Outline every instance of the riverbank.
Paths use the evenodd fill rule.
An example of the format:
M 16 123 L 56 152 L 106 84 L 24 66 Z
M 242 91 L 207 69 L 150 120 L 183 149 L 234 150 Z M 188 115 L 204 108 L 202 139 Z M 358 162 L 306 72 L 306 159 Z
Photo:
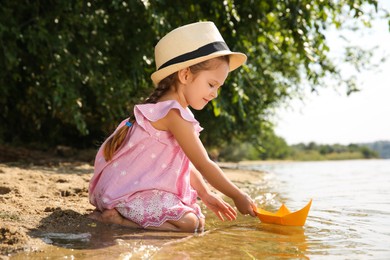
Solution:
M 93 206 L 88 203 L 88 184 L 93 172 L 93 166 L 89 163 L 77 161 L 55 160 L 51 162 L 45 158 L 37 165 L 29 161 L 0 163 L 0 259 L 6 259 L 11 255 L 22 251 L 29 252 L 38 252 L 44 256 L 49 244 L 54 244 L 53 239 L 54 234 L 82 234 L 87 235 L 96 232 L 108 233 L 113 228 L 93 221 L 85 217 L 93 210 Z M 246 183 L 251 183 L 261 178 L 261 173 L 234 169 L 232 165 L 227 164 L 222 166 L 228 177 L 239 186 L 245 188 Z M 157 234 L 155 240 L 164 241 L 165 234 Z M 135 232 L 134 236 L 142 237 L 142 232 Z M 44 239 L 42 239 L 42 234 L 52 234 Z

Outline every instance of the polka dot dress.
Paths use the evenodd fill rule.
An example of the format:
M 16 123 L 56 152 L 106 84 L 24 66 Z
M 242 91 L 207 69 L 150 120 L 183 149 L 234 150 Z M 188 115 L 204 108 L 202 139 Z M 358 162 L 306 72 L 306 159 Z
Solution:
M 103 154 L 104 143 L 100 148 L 95 159 L 95 171 L 90 183 L 89 190 L 90 202 L 100 210 L 116 208 L 121 215 L 145 228 L 149 226 L 157 227 L 169 220 L 179 220 L 186 212 L 194 212 L 200 219 L 204 217 L 196 203 L 197 193 L 190 185 L 190 162 L 170 132 L 157 130 L 150 124 L 165 117 L 171 109 L 177 109 L 183 119 L 193 123 L 194 130 L 198 135 L 202 129 L 190 110 L 182 107 L 177 101 L 171 100 L 152 104 L 144 104 L 135 106 L 134 111 L 136 121 L 129 130 L 123 145 L 109 162 L 105 161 Z M 118 129 L 125 125 L 128 119 L 119 124 Z

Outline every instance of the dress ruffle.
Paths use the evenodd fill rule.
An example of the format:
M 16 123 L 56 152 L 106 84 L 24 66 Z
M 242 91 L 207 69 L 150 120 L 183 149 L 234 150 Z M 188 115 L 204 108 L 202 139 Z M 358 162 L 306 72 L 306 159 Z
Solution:
M 148 132 L 152 135 L 155 135 L 158 131 L 162 136 L 168 132 L 158 130 L 145 123 L 145 119 L 151 122 L 155 122 L 163 118 L 167 115 L 169 111 L 173 109 L 177 109 L 180 113 L 182 118 L 189 122 L 193 123 L 196 132 L 198 133 L 203 130 L 200 126 L 198 121 L 194 117 L 193 113 L 188 108 L 184 108 L 176 101 L 172 100 L 168 100 L 154 104 L 144 104 L 135 106 L 134 110 L 134 114 L 136 118 L 137 123 L 142 127 Z

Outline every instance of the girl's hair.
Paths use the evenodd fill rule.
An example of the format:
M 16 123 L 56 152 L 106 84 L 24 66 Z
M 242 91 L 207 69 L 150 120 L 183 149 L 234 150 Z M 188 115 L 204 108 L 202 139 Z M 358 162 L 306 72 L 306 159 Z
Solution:
M 110 161 L 119 148 L 122 146 L 123 142 L 126 137 L 130 127 L 126 125 L 124 125 L 114 133 L 105 143 L 103 153 L 104 153 L 104 157 L 107 162 Z M 176 72 L 168 76 L 159 82 L 157 86 L 147 99 L 142 104 L 153 103 L 157 103 L 160 98 L 172 87 L 176 87 L 178 82 L 178 73 Z M 209 61 L 217 59 L 229 63 L 229 56 L 221 56 L 216 58 L 204 61 L 200 63 L 193 65 L 189 67 L 192 74 L 196 76 L 199 72 L 213 69 L 215 63 Z M 133 113 L 129 118 L 128 123 L 129 121 L 132 125 L 135 121 L 135 117 Z

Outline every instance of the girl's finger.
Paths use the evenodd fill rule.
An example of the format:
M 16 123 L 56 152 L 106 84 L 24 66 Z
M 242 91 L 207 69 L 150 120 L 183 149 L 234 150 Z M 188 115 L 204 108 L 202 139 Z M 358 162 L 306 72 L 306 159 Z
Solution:
M 230 219 L 228 220 L 232 220 L 236 219 L 237 213 L 229 204 L 225 203 L 225 213 L 224 211 L 225 216 L 226 216 Z
M 220 220 L 224 221 L 224 219 L 222 213 L 219 211 L 217 211 L 216 214 L 218 216 Z
M 229 211 L 225 213 L 225 216 L 231 221 L 236 219 L 236 215 L 233 214 Z
M 237 212 L 235 210 L 231 205 L 227 204 L 227 207 L 229 211 L 234 217 L 235 219 L 237 215 Z

